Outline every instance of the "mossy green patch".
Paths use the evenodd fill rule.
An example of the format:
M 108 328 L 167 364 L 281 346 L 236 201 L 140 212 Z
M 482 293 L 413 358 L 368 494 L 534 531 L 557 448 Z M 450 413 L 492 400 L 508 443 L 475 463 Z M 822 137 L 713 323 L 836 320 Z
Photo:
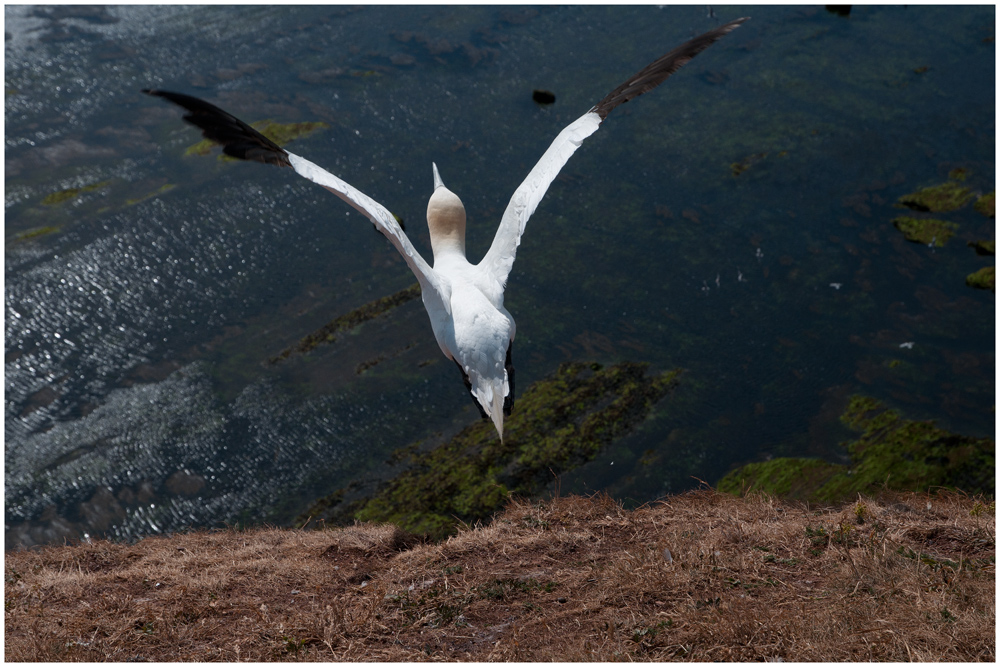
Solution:
M 75 198 L 85 192 L 89 192 L 99 190 L 105 188 L 110 184 L 111 180 L 107 180 L 78 188 L 68 188 L 48 195 L 42 199 L 41 204 L 47 206 L 55 206 Z
M 190 155 L 207 155 L 211 153 L 212 149 L 216 144 L 208 139 L 204 139 L 186 148 L 184 154 L 185 156 Z
M 296 345 L 285 349 L 276 356 L 269 359 L 269 363 L 273 364 L 287 358 L 294 353 L 307 353 L 322 343 L 334 343 L 341 334 L 420 296 L 421 292 L 419 284 L 414 284 L 409 287 L 392 294 L 367 303 L 333 320 L 314 332 L 301 339 Z
M 925 491 L 937 487 L 956 488 L 971 493 L 993 494 L 995 479 L 995 445 L 992 439 L 966 437 L 942 430 L 929 421 L 906 420 L 877 400 L 855 395 L 841 418 L 846 425 L 863 433 L 858 439 L 845 444 L 852 462 L 847 466 L 809 459 L 777 459 L 762 463 L 749 464 L 727 474 L 718 484 L 719 490 L 739 494 L 752 488 L 781 496 L 814 502 L 835 503 L 846 501 L 860 493 L 871 494 L 883 489 L 906 491 Z
M 957 229 L 957 225 L 951 222 L 929 218 L 917 218 L 902 216 L 892 220 L 893 225 L 902 232 L 907 240 L 926 245 L 933 244 L 942 248 L 948 240 L 952 237 Z
M 991 218 L 995 218 L 995 191 L 991 191 L 990 193 L 980 196 L 977 200 L 974 205 L 975 210 L 985 216 Z
M 46 206 L 55 206 L 77 197 L 81 193 L 81 188 L 68 188 L 48 195 L 44 198 L 43 198 L 41 203 Z
M 915 210 L 929 212 L 947 212 L 956 210 L 967 204 L 974 196 L 970 189 L 962 186 L 957 181 L 950 181 L 939 185 L 928 187 L 903 196 L 898 199 L 898 204 Z
M 174 184 L 166 184 L 153 191 L 145 194 L 139 197 L 126 200 L 125 205 L 130 206 L 165 193 L 176 187 Z
M 966 277 L 966 283 L 968 286 L 980 289 L 988 289 L 995 292 L 995 267 L 991 266 L 989 267 L 984 267 Z
M 725 476 L 717 485 L 718 490 L 738 496 L 751 489 L 765 490 L 769 493 L 790 499 L 801 500 L 809 499 L 817 488 L 821 487 L 836 475 L 842 473 L 844 467 L 818 459 L 790 458 L 778 458 L 764 462 L 748 464 Z
M 970 241 L 967 245 L 974 248 L 977 255 L 986 256 L 991 256 L 995 255 L 995 240 L 980 240 L 978 241 Z
M 255 128 L 268 138 L 280 146 L 284 145 L 296 139 L 310 134 L 319 129 L 328 128 L 327 124 L 323 122 L 303 122 L 283 124 L 268 120 L 257 124 Z
M 733 176 L 738 176 L 755 164 L 761 161 L 767 157 L 767 153 L 765 152 L 750 155 L 739 162 L 733 163 L 730 166 L 731 172 Z
M 250 124 L 258 131 L 277 145 L 282 146 L 300 137 L 305 136 L 319 129 L 326 128 L 329 124 L 319 121 L 281 124 L 270 120 L 266 120 Z M 203 139 L 185 150 L 185 155 L 209 155 L 216 143 L 207 139 Z M 220 155 L 219 160 L 234 160 L 236 159 L 225 155 Z
M 482 420 L 466 428 L 444 444 L 425 452 L 415 445 L 400 450 L 397 459 L 409 466 L 382 486 L 373 496 L 354 503 L 347 511 L 357 520 L 393 523 L 410 532 L 442 538 L 455 531 L 458 522 L 484 521 L 501 508 L 511 494 L 528 497 L 542 491 L 554 475 L 591 460 L 608 444 L 628 432 L 648 415 L 651 408 L 675 386 L 680 371 L 671 371 L 647 378 L 647 365 L 627 362 L 606 368 L 580 363 L 564 363 L 553 376 L 532 385 L 516 402 L 512 416 L 507 419 L 503 441 L 499 439 L 491 422 Z M 306 515 L 337 521 L 338 512 L 330 510 L 331 503 L 320 500 Z
M 26 230 L 15 235 L 10 239 L 9 243 L 15 243 L 28 241 L 40 237 L 58 232 L 60 228 L 55 226 L 45 226 Z

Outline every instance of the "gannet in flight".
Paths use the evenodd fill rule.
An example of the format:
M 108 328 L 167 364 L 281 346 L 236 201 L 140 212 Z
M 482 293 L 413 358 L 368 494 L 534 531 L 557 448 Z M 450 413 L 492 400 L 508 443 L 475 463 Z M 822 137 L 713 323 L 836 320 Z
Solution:
M 466 212 L 460 198 L 444 186 L 436 165 L 432 163 L 434 189 L 427 205 L 427 220 L 434 262 L 431 267 L 413 246 L 391 212 L 361 192 L 310 161 L 286 151 L 234 116 L 198 98 L 168 91 L 147 89 L 142 92 L 164 98 L 188 110 L 183 119 L 201 129 L 205 138 L 221 144 L 223 152 L 232 157 L 292 168 L 296 173 L 328 189 L 367 217 L 400 253 L 418 280 L 435 337 L 444 355 L 457 364 L 483 418 L 491 418 L 502 440 L 504 415 L 510 416 L 514 401 L 514 370 L 510 355 L 516 328 L 513 318 L 503 305 L 505 284 L 527 222 L 556 176 L 584 139 L 593 134 L 612 109 L 656 87 L 696 55 L 748 19 L 739 18 L 693 39 L 648 65 L 563 129 L 512 195 L 491 246 L 479 264 L 470 264 L 465 253 Z

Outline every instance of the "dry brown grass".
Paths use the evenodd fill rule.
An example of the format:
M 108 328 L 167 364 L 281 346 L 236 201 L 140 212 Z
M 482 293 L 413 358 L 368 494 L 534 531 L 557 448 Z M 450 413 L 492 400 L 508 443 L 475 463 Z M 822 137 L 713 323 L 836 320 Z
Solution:
M 386 660 L 570 660 L 994 661 L 995 657 L 994 507 L 960 495 L 903 495 L 861 500 L 837 510 L 814 510 L 761 496 L 740 499 L 702 490 L 629 512 L 608 498 L 562 498 L 543 503 L 514 502 L 488 526 L 468 529 L 440 544 L 422 544 L 393 527 L 364 525 L 322 531 L 265 529 L 195 533 L 147 539 L 133 545 L 100 542 L 6 554 L 5 643 L 7 660 Z

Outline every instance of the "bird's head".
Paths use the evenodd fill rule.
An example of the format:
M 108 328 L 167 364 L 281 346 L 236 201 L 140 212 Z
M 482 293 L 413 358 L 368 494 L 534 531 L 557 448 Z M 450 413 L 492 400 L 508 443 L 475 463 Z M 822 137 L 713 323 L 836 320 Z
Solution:
M 438 172 L 436 165 L 432 163 L 435 188 L 429 200 L 427 210 L 427 219 L 433 253 L 436 260 L 443 254 L 459 251 L 465 257 L 466 210 L 459 197 L 445 187 Z

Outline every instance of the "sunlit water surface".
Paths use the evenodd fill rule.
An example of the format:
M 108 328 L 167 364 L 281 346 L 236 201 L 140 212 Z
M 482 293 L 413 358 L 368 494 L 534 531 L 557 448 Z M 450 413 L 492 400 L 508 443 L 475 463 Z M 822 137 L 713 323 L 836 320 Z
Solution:
M 508 197 L 558 131 L 634 71 L 685 40 L 735 16 L 698 7 L 392 7 L 6 7 L 5 134 L 5 514 L 7 547 L 104 534 L 121 538 L 240 521 L 289 521 L 313 499 L 382 470 L 392 450 L 418 440 L 445 436 L 478 419 L 454 366 L 441 356 L 418 300 L 315 352 L 270 365 L 266 360 L 336 316 L 413 284 L 408 269 L 371 225 L 323 190 L 285 170 L 183 154 L 199 137 L 170 106 L 138 92 L 152 86 L 203 96 L 249 121 L 324 121 L 328 127 L 289 146 L 365 191 L 402 217 L 415 244 L 430 257 L 424 215 L 433 161 L 469 210 L 469 257 L 485 252 Z M 847 18 L 817 8 L 771 7 L 740 10 L 753 19 L 697 58 L 657 91 L 618 109 L 568 164 L 531 220 L 509 282 L 506 304 L 519 323 L 516 352 L 519 391 L 568 360 L 648 362 L 654 371 L 684 368 L 681 384 L 635 432 L 560 480 L 562 493 L 598 490 L 638 503 L 715 480 L 736 464 L 787 454 L 845 461 L 838 415 L 852 393 L 873 395 L 911 416 L 969 435 L 993 434 L 994 297 L 966 286 L 964 277 L 994 260 L 977 256 L 965 243 L 994 236 L 993 222 L 968 206 L 942 216 L 960 227 L 944 248 L 910 243 L 891 224 L 899 197 L 965 169 L 965 185 L 983 194 L 995 181 L 994 7 L 856 7 Z M 536 87 L 557 94 L 551 107 L 532 102 Z

